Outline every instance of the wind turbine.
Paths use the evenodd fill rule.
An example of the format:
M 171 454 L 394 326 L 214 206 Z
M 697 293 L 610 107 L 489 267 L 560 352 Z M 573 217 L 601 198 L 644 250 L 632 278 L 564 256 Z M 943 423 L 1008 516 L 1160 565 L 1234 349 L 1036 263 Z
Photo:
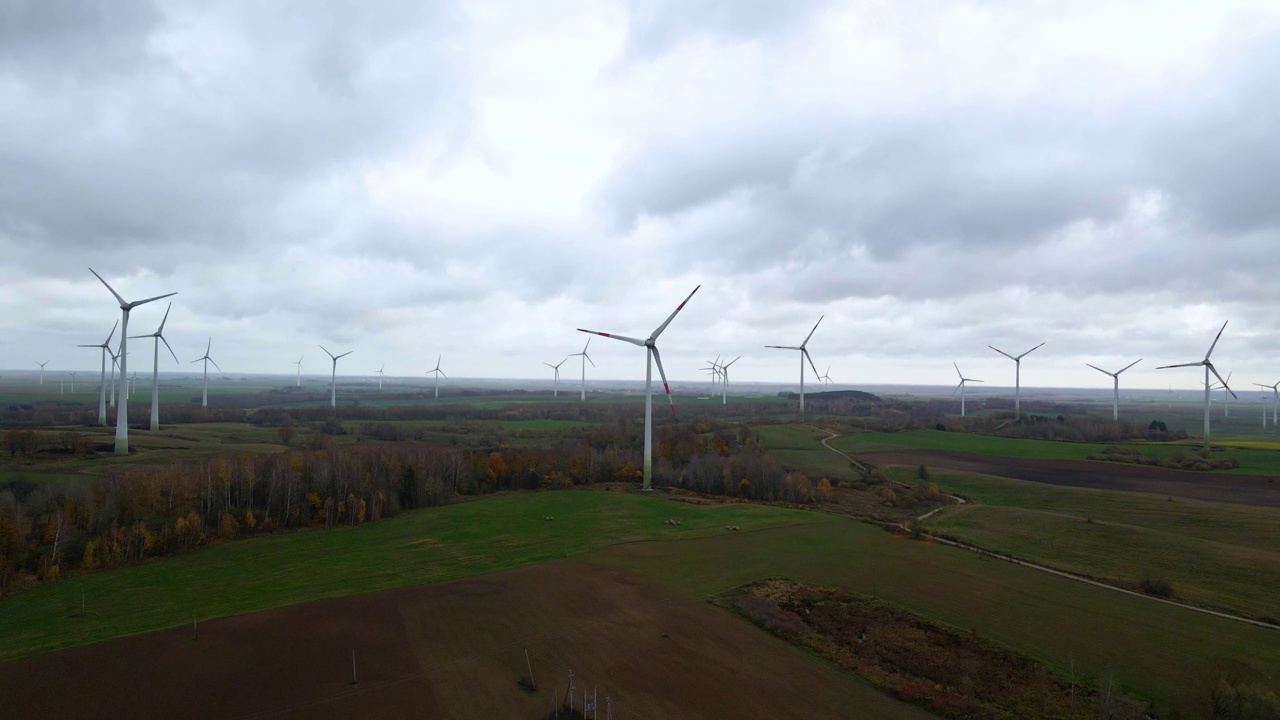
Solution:
M 434 369 L 425 372 L 425 374 L 435 374 L 435 398 L 439 398 L 439 380 L 442 375 L 447 379 L 447 375 L 440 369 L 440 364 L 443 356 L 439 354 L 437 364 Z
M 1209 359 L 1227 324 L 1225 321 L 1203 360 L 1196 362 L 1157 367 L 1163 369 L 1182 367 L 1204 366 L 1205 370 L 1204 389 L 1204 446 L 1207 451 L 1210 447 L 1210 388 L 1209 374 L 1211 373 L 1221 381 L 1228 392 L 1234 396 L 1234 392 L 1228 387 Z
M 109 403 L 112 408 L 116 407 L 117 403 L 116 368 L 119 367 L 120 351 L 112 352 L 108 349 L 112 362 L 110 369 L 110 375 L 111 389 L 109 397 Z
M 300 359 L 294 363 L 297 367 L 297 375 L 296 386 L 300 388 L 300 374 L 302 367 L 302 361 L 305 356 L 300 356 Z
M 1210 389 L 1215 389 L 1224 388 L 1224 417 L 1229 417 L 1229 397 L 1226 391 L 1227 386 L 1226 386 L 1225 381 L 1223 384 L 1215 385 Z M 1232 372 L 1228 372 L 1227 381 L 1229 381 L 1232 376 Z
M 804 341 L 800 346 L 765 346 L 769 348 L 796 350 L 800 351 L 800 384 L 799 407 L 801 416 L 803 420 L 805 407 L 804 402 L 804 379 L 805 375 L 804 366 L 806 358 L 812 368 L 817 377 L 818 373 L 807 351 L 807 343 L 814 333 L 825 316 L 820 316 L 820 318 Z
M 558 397 L 558 391 L 559 369 L 569 359 L 566 356 L 560 363 L 553 365 L 549 363 L 543 362 L 543 364 L 553 369 L 554 374 L 553 397 Z
M 121 375 L 125 375 L 127 363 L 127 337 L 129 314 L 134 307 L 177 294 L 175 292 L 131 302 L 125 300 L 91 268 L 88 269 L 103 283 L 116 299 L 122 312 L 121 331 L 121 342 L 119 354 L 121 366 Z M 127 399 L 122 397 L 117 414 L 115 455 L 128 455 L 128 426 Z
M 1087 362 L 1086 365 L 1113 378 L 1114 384 L 1113 411 L 1113 421 L 1118 421 L 1118 403 L 1119 399 L 1118 382 L 1119 375 L 1136 364 L 1141 361 L 1141 358 L 1113 373 L 1104 370 Z
M 207 344 L 206 352 L 203 356 L 192 361 L 188 364 L 204 361 L 203 370 L 203 386 L 202 407 L 207 407 L 207 399 L 208 381 L 207 368 L 209 363 L 213 363 L 220 373 L 222 372 L 219 366 L 212 359 L 209 354 L 211 347 L 211 336 Z
M 180 362 L 162 334 L 171 306 L 171 302 L 156 332 L 149 335 L 133 336 L 134 339 L 150 337 L 154 338 L 153 365 L 153 392 L 151 404 L 150 430 L 154 432 L 159 430 L 158 359 L 158 348 L 162 341 L 173 357 L 176 364 Z
M 651 490 L 652 471 L 652 364 L 657 364 L 670 405 L 673 418 L 675 414 L 675 407 L 656 344 L 656 340 L 699 289 L 700 284 L 684 299 L 662 324 L 657 327 L 648 338 L 643 340 L 634 338 L 578 328 L 580 332 L 589 333 L 630 343 L 634 345 L 646 348 L 646 374 L 645 407 L 644 440 L 642 486 L 644 490 Z
M 1020 405 L 1020 361 L 1024 357 L 1045 344 L 1044 341 L 1038 345 L 1023 353 L 1015 357 L 991 345 L 987 346 L 1015 362 L 1015 413 L 1019 421 L 1021 420 Z
M 74 386 L 75 378 L 79 371 L 73 371 L 68 373 L 71 378 L 71 387 L 70 389 L 73 394 L 74 392 Z
M 1273 426 L 1280 424 L 1280 381 L 1273 385 L 1268 385 L 1253 383 L 1259 387 L 1273 390 L 1273 413 L 1272 422 Z M 1264 428 L 1265 426 L 1265 408 L 1264 410 Z
M 716 381 L 720 378 L 721 367 L 719 363 L 720 357 L 719 355 L 714 361 L 708 361 L 709 365 L 710 366 L 700 369 L 711 373 L 711 385 L 710 396 L 714 397 Z
M 953 361 L 954 366 L 960 379 L 960 382 L 953 394 L 954 395 L 958 392 L 960 396 L 961 406 L 961 417 L 966 417 L 965 406 L 965 390 L 967 382 L 983 382 L 982 380 L 976 379 L 965 378 L 959 369 L 957 364 Z
M 830 364 L 821 376 L 819 374 L 818 379 L 824 384 L 834 384 L 832 380 L 829 377 Z
M 95 345 L 80 345 L 77 347 L 87 347 L 100 348 L 102 352 L 101 367 L 100 394 L 99 421 L 101 425 L 106 426 L 107 422 L 106 367 L 106 361 L 107 355 L 110 351 L 110 342 L 119 323 L 117 321 L 113 326 L 112 330 L 108 337 L 103 343 Z
M 384 363 L 376 373 L 379 377 L 379 381 L 378 388 L 380 390 L 382 389 L 382 385 L 384 374 L 385 365 Z
M 727 405 L 727 395 L 728 373 L 728 368 L 742 358 L 739 356 L 732 361 L 720 366 L 722 387 L 722 405 Z
M 42 362 L 44 363 L 38 362 L 34 363 L 40 367 L 39 382 L 40 385 L 43 385 L 43 375 L 45 367 L 49 362 L 49 361 Z
M 569 355 L 569 357 L 579 356 L 583 356 L 582 368 L 581 401 L 585 402 L 585 364 L 590 361 L 593 367 L 595 367 L 587 352 L 591 339 L 590 336 L 582 352 Z
M 339 359 L 354 352 L 350 351 L 335 356 L 322 346 L 319 347 L 331 357 L 332 361 L 331 399 L 331 407 L 336 407 L 336 366 Z

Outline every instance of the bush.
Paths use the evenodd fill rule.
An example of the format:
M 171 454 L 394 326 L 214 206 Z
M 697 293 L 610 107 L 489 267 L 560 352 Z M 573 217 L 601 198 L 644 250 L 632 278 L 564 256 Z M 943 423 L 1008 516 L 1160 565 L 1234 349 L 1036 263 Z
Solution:
M 1147 574 L 1142 577 L 1138 585 L 1143 592 L 1158 597 L 1166 598 L 1171 597 L 1173 593 L 1171 585 L 1167 579 L 1162 578 Z

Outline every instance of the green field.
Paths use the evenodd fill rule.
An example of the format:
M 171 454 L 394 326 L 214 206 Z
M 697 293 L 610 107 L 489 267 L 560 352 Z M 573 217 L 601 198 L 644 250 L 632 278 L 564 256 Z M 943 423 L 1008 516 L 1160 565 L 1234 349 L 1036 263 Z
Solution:
M 763 425 L 754 428 L 772 454 L 776 456 L 786 469 L 801 469 L 813 479 L 824 477 L 831 479 L 855 477 L 856 474 L 845 459 L 820 444 L 820 440 L 830 434 L 806 425 L 787 424 L 783 425 Z
M 373 524 L 342 529 L 302 531 L 209 546 L 192 553 L 115 570 L 93 572 L 38 587 L 0 601 L 0 660 L 191 622 L 193 617 L 206 618 L 243 613 L 306 601 L 432 583 L 572 555 L 615 543 L 661 538 L 681 538 L 723 533 L 729 523 L 747 530 L 789 523 L 828 521 L 824 516 L 747 504 L 701 506 L 615 492 L 564 491 L 490 497 L 434 509 L 411 512 Z M 77 618 L 83 591 L 89 614 Z M 667 517 L 681 521 L 678 527 L 663 524 Z
M 1085 460 L 1089 454 L 1100 454 L 1107 445 L 1007 438 L 986 435 L 925 430 L 914 430 L 897 433 L 859 432 L 843 436 L 831 441 L 831 445 L 844 452 L 854 454 L 872 452 L 914 449 L 963 452 L 1003 457 L 1060 460 Z M 1224 441 L 1220 445 L 1233 447 L 1228 453 L 1240 461 L 1239 469 L 1218 472 L 1240 474 L 1280 476 L 1280 452 L 1258 447 L 1259 443 Z M 1199 450 L 1194 440 L 1180 443 L 1143 443 L 1135 445 L 1147 456 L 1169 457 L 1178 453 L 1193 454 Z

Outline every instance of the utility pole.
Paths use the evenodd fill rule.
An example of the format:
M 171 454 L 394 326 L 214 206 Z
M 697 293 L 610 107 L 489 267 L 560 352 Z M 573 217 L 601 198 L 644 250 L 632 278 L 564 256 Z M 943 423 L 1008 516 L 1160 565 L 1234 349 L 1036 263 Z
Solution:
M 532 675 L 531 665 L 526 642 L 524 645 L 524 654 L 525 656 L 528 674 L 528 678 L 530 689 L 536 691 L 537 687 Z
M 574 708 L 574 698 L 575 690 L 573 682 L 573 673 L 570 669 L 568 676 L 569 680 L 568 689 L 568 708 L 571 714 Z
M 611 696 L 606 696 L 607 716 L 607 720 L 612 720 Z
M 352 685 L 359 685 L 358 681 L 356 669 L 356 652 L 354 648 L 352 650 Z

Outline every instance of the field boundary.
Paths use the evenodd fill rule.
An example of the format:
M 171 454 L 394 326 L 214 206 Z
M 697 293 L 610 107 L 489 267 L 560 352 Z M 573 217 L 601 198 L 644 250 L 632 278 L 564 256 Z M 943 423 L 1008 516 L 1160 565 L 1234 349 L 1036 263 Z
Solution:
M 986 556 L 1102 588 L 1196 612 L 1260 627 L 1275 631 L 1280 631 L 1280 626 L 1255 619 L 1158 597 L 1124 588 L 1080 575 L 1012 557 L 992 550 L 935 535 L 926 535 L 927 539 Z M 841 436 L 828 430 L 822 431 L 830 433 L 830 437 L 820 441 L 822 445 L 833 452 L 851 460 L 848 455 L 828 445 L 828 441 Z M 917 519 L 922 520 L 945 508 L 939 508 Z M 904 523 L 897 526 L 905 530 L 910 530 Z M 957 498 L 962 504 L 964 499 Z

